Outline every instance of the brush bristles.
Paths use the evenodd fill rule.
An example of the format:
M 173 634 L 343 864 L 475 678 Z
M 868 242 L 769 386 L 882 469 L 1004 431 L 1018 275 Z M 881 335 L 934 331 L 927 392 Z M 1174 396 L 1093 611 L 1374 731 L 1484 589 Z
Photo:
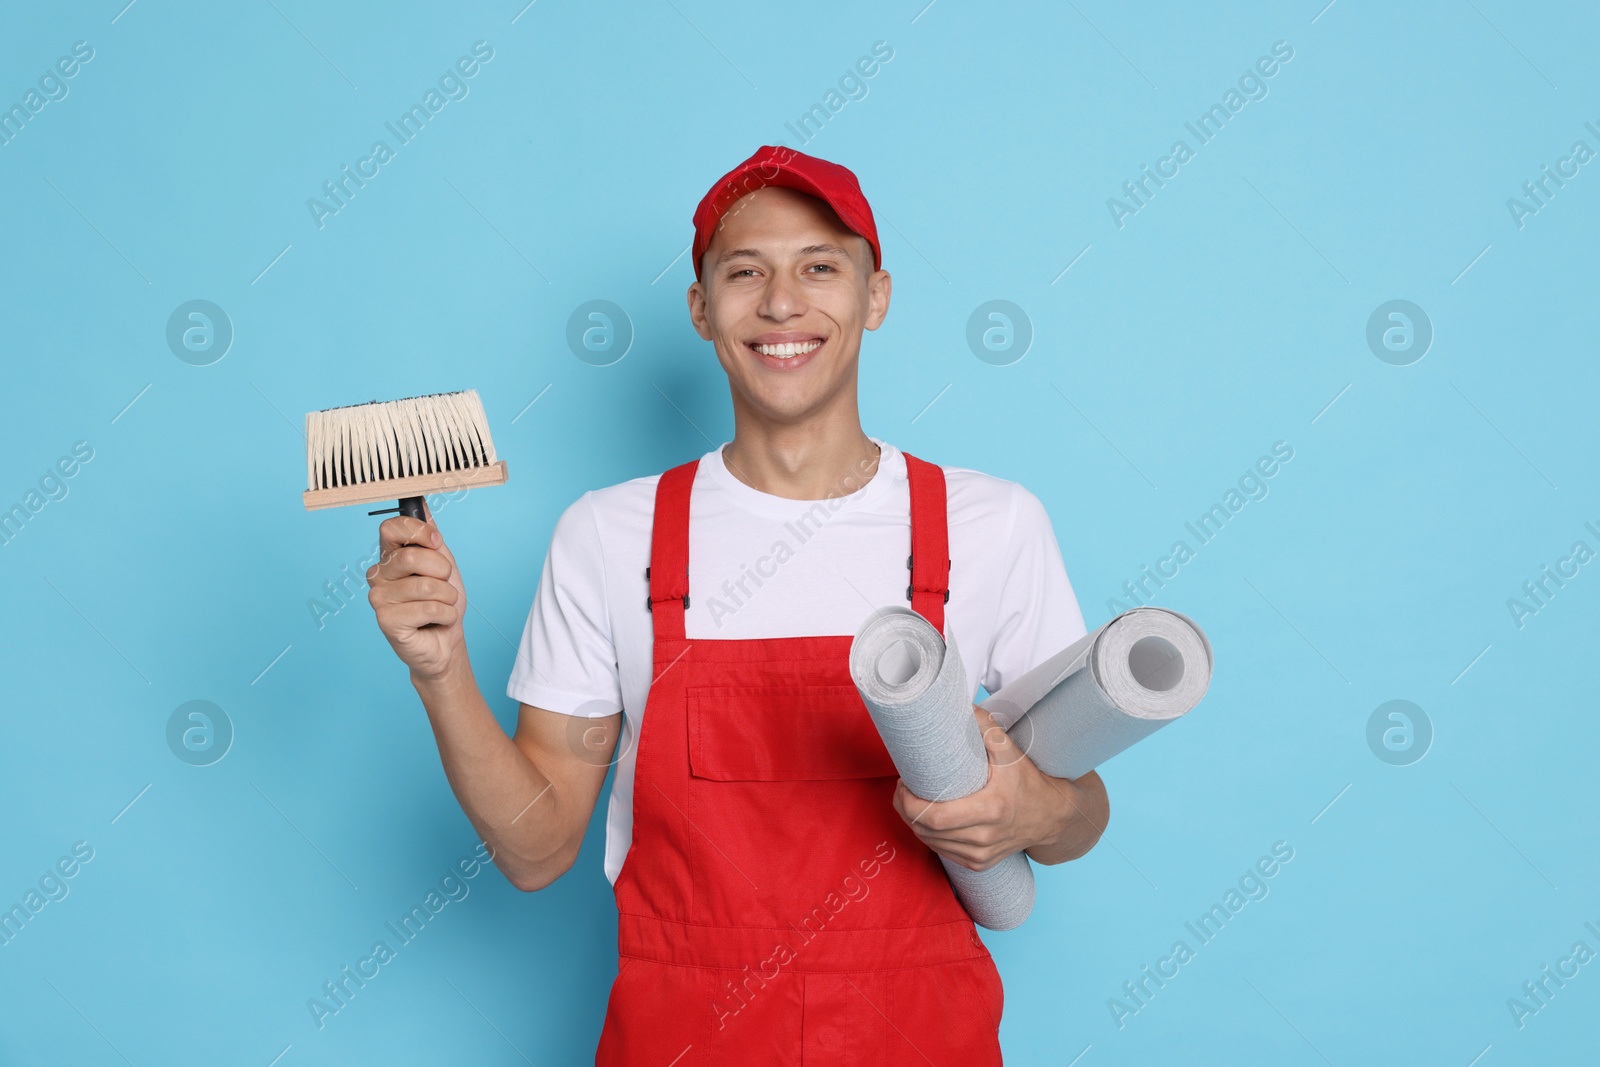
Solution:
M 308 490 L 323 490 L 379 481 L 444 473 L 491 465 L 497 462 L 484 408 L 475 389 L 336 408 L 307 413 Z

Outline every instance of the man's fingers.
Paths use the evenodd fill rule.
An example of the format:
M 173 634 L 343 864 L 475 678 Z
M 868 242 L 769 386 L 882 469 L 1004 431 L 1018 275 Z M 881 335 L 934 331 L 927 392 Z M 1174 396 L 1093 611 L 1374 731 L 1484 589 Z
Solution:
M 374 574 L 386 581 L 398 580 L 413 575 L 418 575 L 445 580 L 449 579 L 452 569 L 452 562 L 439 550 L 408 545 L 396 549 L 391 555 L 387 555 L 368 572 L 369 582 Z
M 385 557 L 403 545 L 412 544 L 438 548 L 442 541 L 437 529 L 428 523 L 406 516 L 396 516 L 385 520 L 380 525 L 380 544 Z
M 894 803 L 901 816 L 916 829 L 928 831 L 930 835 L 937 837 L 991 824 L 1000 816 L 992 796 L 981 791 L 970 796 L 943 802 L 930 801 L 916 796 L 902 781 L 896 791 Z
M 380 622 L 387 627 L 409 630 L 431 625 L 447 626 L 456 622 L 456 607 L 434 600 L 420 600 L 398 603 L 388 603 L 378 609 L 381 613 Z
M 1000 725 L 996 723 L 989 711 L 975 704 L 974 711 L 984 743 L 989 763 L 999 767 L 1011 766 L 1026 758 L 1026 754 Z
M 941 822 L 949 816 L 940 813 L 940 805 L 916 796 L 902 780 L 898 785 L 894 798 L 894 805 L 904 819 L 914 826 L 926 827 L 930 829 L 944 829 L 932 824 Z
M 996 723 L 989 711 L 978 705 L 974 705 L 975 713 L 985 745 L 992 751 L 1009 747 L 1015 747 L 1006 731 Z
M 437 578 L 418 575 L 411 575 L 387 582 L 373 591 L 372 596 L 382 603 L 393 604 L 426 601 L 436 601 L 446 605 L 455 605 L 460 595 L 451 583 Z
M 952 815 L 954 808 L 917 798 L 902 783 L 895 796 L 895 807 L 921 841 L 939 855 L 973 869 L 981 870 L 999 861 L 1005 855 L 995 848 L 1001 837 L 998 828 L 988 824 L 980 824 L 973 828 L 962 826 L 944 826 L 946 822 L 958 817 Z M 960 800 L 949 803 L 959 805 Z
M 909 823 L 916 824 L 919 820 L 921 811 L 926 807 L 926 803 L 922 801 L 909 791 L 902 780 L 897 786 L 893 799 L 893 804 L 897 812 Z
M 973 840 L 975 835 L 982 835 L 992 830 L 1000 815 L 987 800 L 979 800 L 969 804 L 960 800 L 941 804 L 930 804 L 907 818 L 934 836 L 960 836 L 966 840 Z
M 939 855 L 973 869 L 981 869 L 1004 858 L 1005 853 L 996 848 L 996 840 L 973 841 L 963 838 L 940 835 L 927 830 L 919 823 L 912 827 L 921 842 Z

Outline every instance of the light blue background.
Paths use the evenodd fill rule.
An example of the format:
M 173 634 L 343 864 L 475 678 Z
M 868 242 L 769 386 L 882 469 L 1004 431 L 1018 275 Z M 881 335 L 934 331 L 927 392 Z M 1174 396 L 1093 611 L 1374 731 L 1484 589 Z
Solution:
M 787 128 L 881 39 L 894 56 L 805 148 L 854 168 L 879 217 L 895 305 L 863 350 L 863 427 L 921 456 L 1022 481 L 1046 503 L 1090 626 L 1111 616 L 1109 602 L 1280 439 L 1295 455 L 1156 598 L 1197 618 L 1215 642 L 1217 677 L 1198 711 L 1105 768 L 1113 823 L 1087 858 L 1040 872 L 1039 907 L 1021 931 L 987 935 L 1007 984 L 1004 1049 L 1015 1063 L 1542 1064 L 1594 1050 L 1600 965 L 1592 962 L 1519 1030 L 1506 1002 L 1600 923 L 1593 664 L 1600 564 L 1590 563 L 1519 629 L 1506 602 L 1596 527 L 1594 303 L 1600 162 L 1591 162 L 1519 229 L 1505 203 L 1600 124 L 1594 9 L 1472 2 L 1194 5 L 898 3 L 847 10 L 705 2 L 344 5 L 111 2 L 8 6 L 0 30 L 0 104 L 10 106 L 80 39 L 95 56 L 0 153 L 5 400 L 0 430 L 0 508 L 19 503 L 76 440 L 95 455 L 0 552 L 5 729 L 0 751 L 0 905 L 15 902 L 79 839 L 96 854 L 0 954 L 0 1063 L 581 1063 L 592 1055 L 616 958 L 598 815 L 575 869 L 549 890 L 525 896 L 490 869 L 319 1031 L 305 1005 L 477 841 L 444 781 L 426 716 L 361 597 L 317 628 L 306 602 L 369 553 L 377 524 L 360 509 L 302 510 L 304 411 L 440 390 L 479 389 L 512 480 L 439 512 L 473 598 L 467 633 L 480 680 L 508 730 L 516 708 L 501 695 L 554 519 L 583 490 L 666 469 L 732 435 L 725 379 L 684 313 L 691 211 L 711 180 L 762 143 L 799 143 Z M 305 205 L 479 39 L 495 58 L 322 229 Z M 1119 1030 L 1107 1005 L 1278 840 L 1295 850 L 1269 887 Z M 1414 300 L 1434 324 L 1432 350 L 1408 367 L 1380 362 L 1364 341 L 1368 315 L 1390 299 Z M 164 341 L 168 315 L 193 298 L 220 304 L 236 329 L 230 352 L 209 367 L 181 362 Z M 625 359 L 596 368 L 567 349 L 567 316 L 593 298 L 625 307 L 636 335 Z M 1035 333 L 1027 356 L 1004 367 L 978 360 L 965 341 L 968 315 L 991 298 L 1021 305 Z M 222 761 L 194 768 L 167 749 L 167 718 L 193 698 L 221 705 L 236 733 Z M 1420 763 L 1392 767 L 1367 747 L 1367 717 L 1391 698 L 1423 707 L 1436 735 Z M 1295 55 L 1207 146 L 1184 130 L 1280 39 Z M 1122 229 L 1105 204 L 1180 137 L 1196 154 Z

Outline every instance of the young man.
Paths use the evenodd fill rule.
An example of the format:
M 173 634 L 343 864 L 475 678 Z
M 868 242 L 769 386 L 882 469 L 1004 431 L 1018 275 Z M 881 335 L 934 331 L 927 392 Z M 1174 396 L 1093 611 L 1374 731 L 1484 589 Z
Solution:
M 608 814 L 605 868 L 619 903 L 619 966 L 596 1059 L 601 1064 L 999 1063 L 1000 976 L 936 857 L 983 870 L 1018 850 L 1047 865 L 1085 854 L 1104 831 L 1109 805 L 1097 774 L 1070 781 L 1044 776 L 977 707 L 992 760 L 988 785 L 970 797 L 929 804 L 901 785 L 847 670 L 851 636 L 874 608 L 906 602 L 955 641 L 972 685 L 994 690 L 1083 635 L 1084 624 L 1044 507 L 1020 485 L 959 467 L 939 468 L 861 430 L 856 399 L 861 335 L 883 323 L 892 293 L 870 207 L 847 168 L 769 145 L 717 181 L 696 210 L 689 315 L 727 373 L 736 423 L 732 442 L 670 470 L 587 493 L 564 511 L 555 529 L 507 692 L 522 704 L 514 738 L 504 736 L 474 680 L 461 630 L 466 594 L 456 562 L 432 523 L 393 517 L 381 526 L 386 560 L 369 572 L 371 604 L 428 710 L 450 785 L 507 878 L 524 891 L 546 887 L 573 864 L 610 763 L 617 768 Z

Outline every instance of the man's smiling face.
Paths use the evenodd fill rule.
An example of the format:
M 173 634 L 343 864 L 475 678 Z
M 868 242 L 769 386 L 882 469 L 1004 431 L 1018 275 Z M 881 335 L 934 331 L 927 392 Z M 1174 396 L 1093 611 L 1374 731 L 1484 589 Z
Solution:
M 838 401 L 853 402 L 862 329 L 877 329 L 887 313 L 891 286 L 888 272 L 874 269 L 871 247 L 866 240 L 847 228 L 824 201 L 785 187 L 764 187 L 744 196 L 727 209 L 702 259 L 701 279 L 690 287 L 688 296 L 692 322 L 701 337 L 712 342 L 732 387 L 736 408 L 743 405 L 765 420 L 791 423 Z

